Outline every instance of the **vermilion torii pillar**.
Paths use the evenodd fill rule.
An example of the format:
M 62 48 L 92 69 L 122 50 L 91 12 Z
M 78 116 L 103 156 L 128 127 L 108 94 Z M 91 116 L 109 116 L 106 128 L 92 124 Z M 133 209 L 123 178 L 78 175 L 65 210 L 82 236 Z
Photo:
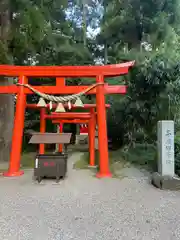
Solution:
M 133 66 L 135 62 L 128 62 L 126 63 L 101 66 L 59 66 L 61 67 L 53 66 L 18 66 L 0 65 L 0 76 L 15 77 L 19 77 L 19 83 L 27 83 L 29 77 L 54 77 L 57 79 L 56 86 L 38 86 L 34 88 L 40 92 L 48 94 L 59 94 L 63 95 L 70 94 L 75 94 L 87 89 L 90 86 L 64 86 L 64 84 L 57 84 L 57 82 L 67 77 L 95 77 L 97 83 L 104 83 L 104 77 L 113 77 L 128 74 L 129 68 Z M 24 174 L 20 169 L 20 164 L 22 145 L 22 138 L 24 126 L 24 120 L 26 104 L 26 94 L 34 94 L 31 90 L 25 87 L 13 85 L 11 86 L 0 86 L 0 94 L 17 94 L 16 111 L 15 115 L 12 142 L 12 146 L 10 158 L 10 163 L 8 171 L 3 176 L 18 176 Z M 97 114 L 98 131 L 99 149 L 99 171 L 96 177 L 110 177 L 111 175 L 109 168 L 108 151 L 107 131 L 106 120 L 105 98 L 105 94 L 125 94 L 127 87 L 125 86 L 110 86 L 107 84 L 103 85 L 99 85 L 87 94 L 96 94 Z
M 24 91 L 24 87 L 20 87 L 18 92 L 17 93 L 16 112 L 15 110 L 14 125 L 12 139 L 12 144 L 10 156 L 10 161 L 9 168 L 8 172 L 6 172 L 5 171 L 4 176 L 19 176 L 23 174 L 23 171 L 20 170 L 20 163 L 22 146 L 23 134 L 24 125 L 25 117 L 26 96 L 26 95 Z M 19 81 L 17 82 L 24 84 L 28 82 L 27 78 L 23 75 L 20 75 L 19 77 Z

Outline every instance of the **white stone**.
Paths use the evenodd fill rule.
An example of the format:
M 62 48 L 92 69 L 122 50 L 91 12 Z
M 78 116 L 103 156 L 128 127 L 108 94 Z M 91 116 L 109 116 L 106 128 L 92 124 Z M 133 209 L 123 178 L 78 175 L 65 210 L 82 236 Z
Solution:
M 175 173 L 174 174 L 175 169 L 174 152 L 174 121 L 159 121 L 158 124 L 158 172 L 163 176 L 171 176 L 173 177 Z

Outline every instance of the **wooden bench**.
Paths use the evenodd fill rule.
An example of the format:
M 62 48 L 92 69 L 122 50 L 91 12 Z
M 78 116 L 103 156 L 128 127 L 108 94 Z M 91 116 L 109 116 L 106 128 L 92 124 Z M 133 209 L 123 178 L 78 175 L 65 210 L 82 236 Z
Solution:
M 34 174 L 35 178 L 40 182 L 41 181 L 43 177 L 55 177 L 57 182 L 58 182 L 60 178 L 64 178 L 66 174 L 67 170 L 67 156 L 68 158 L 67 151 L 67 146 L 70 142 L 71 137 L 71 133 L 41 133 L 33 132 L 31 138 L 29 142 L 31 144 L 64 144 L 65 148 L 65 152 L 63 153 L 44 154 L 42 155 L 38 154 L 36 157 L 35 163 Z

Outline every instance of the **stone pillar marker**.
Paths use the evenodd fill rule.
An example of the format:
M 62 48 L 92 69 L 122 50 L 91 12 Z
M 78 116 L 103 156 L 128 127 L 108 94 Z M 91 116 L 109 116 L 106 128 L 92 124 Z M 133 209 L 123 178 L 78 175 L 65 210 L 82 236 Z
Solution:
M 158 134 L 158 145 L 157 143 L 158 151 L 158 172 L 163 176 L 169 176 L 173 177 L 174 175 L 175 168 L 174 153 L 174 121 L 159 121 L 158 124 L 158 130 L 157 128 Z
M 154 173 L 152 176 L 152 184 L 157 187 L 161 189 L 174 190 L 180 190 L 180 179 L 179 177 L 175 175 L 175 167 L 174 146 L 174 121 L 171 121 L 166 120 L 162 121 L 159 121 L 157 125 L 157 142 L 158 168 L 158 172 Z

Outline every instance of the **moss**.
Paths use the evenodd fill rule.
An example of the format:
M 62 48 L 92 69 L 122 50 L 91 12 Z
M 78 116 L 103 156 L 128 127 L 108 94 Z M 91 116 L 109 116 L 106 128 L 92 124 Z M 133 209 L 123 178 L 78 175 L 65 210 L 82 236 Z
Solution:
M 84 153 L 80 158 L 80 159 L 75 162 L 73 168 L 76 169 L 88 169 L 88 160 L 89 154 L 88 153 Z
M 120 154 L 125 160 L 125 161 L 137 166 L 144 168 L 151 171 L 156 171 L 157 169 L 157 151 L 155 145 L 137 144 L 135 146 L 125 150 L 124 149 L 120 150 Z
M 125 168 L 130 167 L 133 165 L 135 165 L 141 168 L 143 168 L 154 171 L 157 169 L 157 152 L 155 147 L 151 145 L 136 144 L 135 147 L 131 148 L 125 150 L 125 148 L 114 151 L 110 151 L 109 153 L 110 165 L 110 170 L 112 173 L 114 177 L 123 178 L 123 175 L 120 176 L 121 169 Z M 34 164 L 36 155 L 36 153 L 30 152 L 25 152 L 22 154 L 21 163 L 21 168 L 34 168 Z M 84 152 L 81 156 L 79 160 L 76 161 L 74 165 L 74 169 L 90 169 L 88 168 L 89 160 L 89 154 L 88 152 Z M 98 171 L 99 166 L 98 160 L 99 158 L 99 153 L 97 150 L 95 153 L 95 163 L 98 167 L 97 169 L 92 169 L 93 172 Z M 6 167 L 2 166 L 0 170 L 0 173 L 4 171 Z M 8 163 L 7 166 L 8 168 Z
M 110 170 L 113 175 L 113 177 L 118 178 L 123 178 L 123 176 L 121 176 L 116 172 L 118 171 L 124 167 L 128 165 L 127 164 L 124 160 L 125 159 L 119 158 L 118 152 L 110 152 Z M 95 165 L 97 165 L 98 166 L 97 169 L 90 168 L 88 167 L 89 161 L 89 153 L 87 152 L 84 153 L 79 160 L 76 161 L 74 165 L 74 169 L 89 169 L 94 172 L 97 172 L 99 168 L 98 159 L 99 159 L 99 153 L 97 150 L 95 153 Z
M 22 154 L 21 163 L 21 168 L 25 168 L 23 169 L 28 168 L 34 168 L 34 164 L 36 155 L 36 153 L 24 153 Z
M 114 151 L 109 151 L 110 169 L 111 173 L 112 171 L 113 177 L 124 178 L 123 174 L 121 173 L 123 168 L 127 168 L 132 166 L 133 164 L 137 167 L 152 171 L 155 171 L 157 168 L 157 153 L 156 148 L 152 145 L 137 144 L 136 146 L 125 150 L 125 148 Z M 89 153 L 85 152 L 79 160 L 74 164 L 74 168 L 77 169 L 88 169 L 89 157 Z M 96 155 L 95 162 L 99 169 L 99 166 L 98 161 L 99 157 L 99 153 L 100 152 L 96 151 Z

